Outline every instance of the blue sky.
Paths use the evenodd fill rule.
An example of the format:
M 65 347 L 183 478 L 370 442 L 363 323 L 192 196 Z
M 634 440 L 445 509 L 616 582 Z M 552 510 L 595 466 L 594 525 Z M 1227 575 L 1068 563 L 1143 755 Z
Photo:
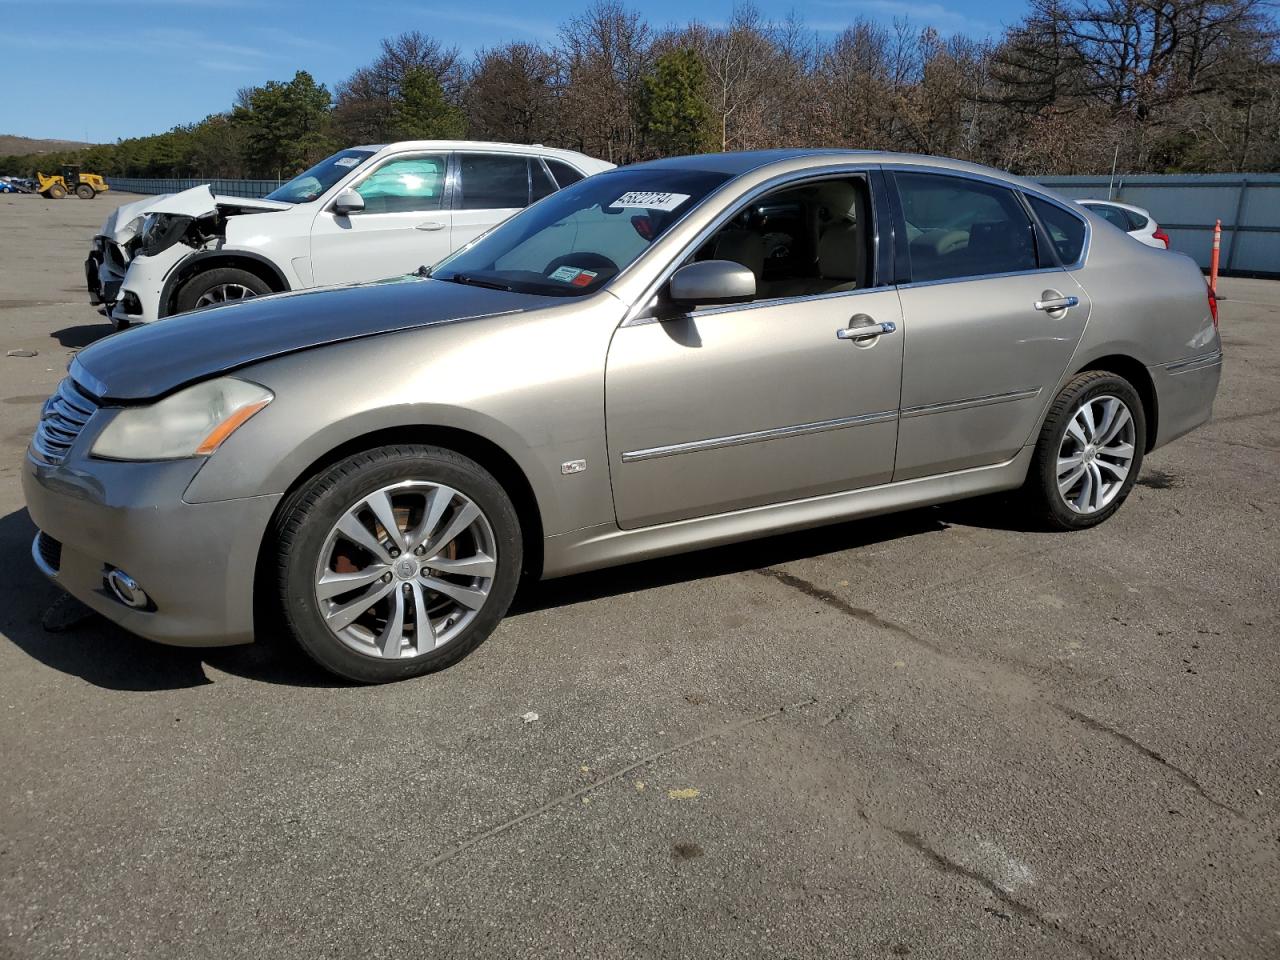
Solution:
M 309 0 L 0 0 L 0 133 L 101 142 L 158 132 L 228 108 L 238 87 L 291 77 L 296 69 L 307 69 L 329 88 L 375 56 L 380 38 L 416 28 L 467 53 L 512 40 L 553 41 L 559 25 L 585 9 L 588 0 L 544 0 L 540 3 L 493 0 L 467 10 L 468 4 L 395 3 Z M 768 16 L 780 19 L 794 9 L 813 30 L 832 33 L 859 15 L 888 22 L 901 15 L 946 33 L 994 34 L 1024 12 L 1022 0 L 940 0 L 916 4 L 902 0 L 757 0 L 756 5 Z M 704 22 L 724 22 L 732 12 L 733 0 L 711 0 L 695 6 L 675 0 L 650 0 L 633 4 L 657 27 L 687 22 L 693 9 Z

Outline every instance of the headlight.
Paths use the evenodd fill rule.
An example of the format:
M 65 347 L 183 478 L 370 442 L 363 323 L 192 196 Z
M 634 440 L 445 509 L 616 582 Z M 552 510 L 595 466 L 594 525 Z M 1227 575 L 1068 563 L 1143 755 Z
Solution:
M 147 256 L 154 256 L 175 244 L 183 237 L 192 221 L 192 217 L 163 213 L 151 213 L 144 216 L 139 236 L 142 253 Z
M 170 460 L 212 454 L 236 430 L 273 399 L 273 393 L 260 385 L 230 377 L 224 377 L 195 385 L 151 405 L 121 410 L 97 438 L 90 453 L 96 457 L 120 460 Z

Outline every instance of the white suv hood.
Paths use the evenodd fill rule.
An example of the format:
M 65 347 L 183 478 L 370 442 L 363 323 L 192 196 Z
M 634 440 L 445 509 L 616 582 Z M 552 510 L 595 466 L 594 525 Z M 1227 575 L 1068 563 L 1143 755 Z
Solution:
M 141 227 L 141 218 L 152 213 L 175 214 L 197 218 L 213 214 L 221 206 L 239 211 L 248 209 L 263 210 L 291 210 L 296 206 L 285 202 L 214 195 L 209 185 L 202 185 L 178 193 L 158 195 L 122 205 L 110 214 L 99 233 L 122 245 L 132 239 Z

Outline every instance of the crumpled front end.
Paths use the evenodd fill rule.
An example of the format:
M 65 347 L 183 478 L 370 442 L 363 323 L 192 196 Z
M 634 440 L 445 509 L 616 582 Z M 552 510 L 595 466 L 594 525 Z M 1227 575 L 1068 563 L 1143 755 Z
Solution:
M 90 253 L 84 264 L 87 290 L 90 304 L 98 306 L 101 313 L 108 316 L 119 298 L 119 294 L 131 257 L 125 248 L 108 236 L 98 235 L 93 238 Z
M 118 328 L 159 319 L 164 309 L 159 300 L 165 276 L 176 263 L 198 251 L 215 248 L 225 243 L 227 219 L 234 216 L 291 208 L 286 204 L 215 196 L 207 185 L 176 193 L 147 198 L 120 206 L 108 216 L 94 242 L 84 265 L 89 301 Z

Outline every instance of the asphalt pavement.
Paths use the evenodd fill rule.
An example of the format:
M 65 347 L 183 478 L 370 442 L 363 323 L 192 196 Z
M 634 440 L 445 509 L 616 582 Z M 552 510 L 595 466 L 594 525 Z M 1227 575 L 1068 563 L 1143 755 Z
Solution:
M 1280 955 L 1280 536 L 1280 282 L 1223 280 L 1225 371 L 1213 423 L 1149 457 L 1129 502 L 1103 527 L 1075 535 L 1029 531 L 1005 498 L 960 503 L 579 576 L 525 589 L 512 616 L 469 659 L 432 677 L 374 689 L 338 684 L 280 642 L 199 652 L 152 645 L 94 617 L 79 623 L 33 566 L 19 471 L 41 405 L 75 352 L 110 330 L 86 301 L 81 267 L 91 236 L 121 194 L 86 201 L 0 195 L 0 952 L 10 958 L 713 957 L 1273 958 Z

